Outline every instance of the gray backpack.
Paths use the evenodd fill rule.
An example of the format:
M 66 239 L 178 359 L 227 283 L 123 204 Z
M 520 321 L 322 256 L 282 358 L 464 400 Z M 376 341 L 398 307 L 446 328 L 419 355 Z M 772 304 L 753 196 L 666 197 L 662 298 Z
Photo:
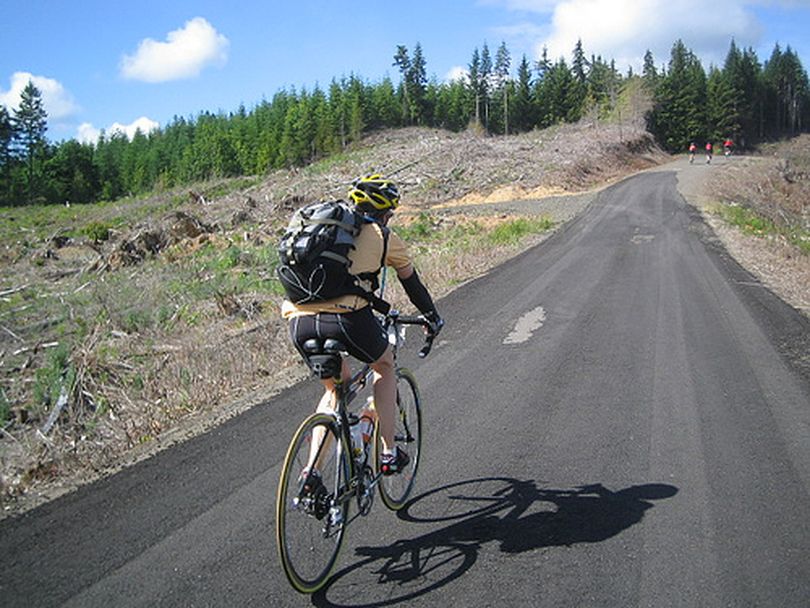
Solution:
M 358 295 L 373 303 L 380 299 L 359 284 L 358 280 L 371 281 L 373 290 L 378 286 L 377 272 L 354 275 L 350 272 L 351 262 L 347 256 L 354 247 L 354 240 L 364 225 L 374 220 L 354 211 L 354 207 L 343 201 L 326 201 L 306 205 L 295 212 L 278 246 L 279 262 L 277 275 L 289 300 L 296 304 L 301 304 L 329 300 L 346 295 Z M 385 240 L 387 246 L 387 229 L 383 229 Z M 385 258 L 385 251 L 381 265 Z

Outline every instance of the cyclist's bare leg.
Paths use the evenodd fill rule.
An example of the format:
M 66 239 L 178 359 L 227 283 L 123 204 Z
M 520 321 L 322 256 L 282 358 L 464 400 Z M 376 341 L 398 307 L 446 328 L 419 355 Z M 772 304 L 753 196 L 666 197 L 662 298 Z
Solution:
M 316 409 L 317 412 L 324 413 L 333 413 L 336 409 L 336 400 L 337 396 L 335 388 L 335 383 L 332 378 L 322 380 L 325 390 Z M 313 429 L 309 459 L 307 465 L 306 470 L 311 470 L 314 464 L 316 470 L 318 467 L 315 460 L 318 455 L 318 449 L 324 438 L 325 428 L 319 426 Z M 350 369 L 347 361 L 344 357 L 342 361 L 342 377 L 346 382 L 350 377 Z M 321 452 L 322 455 L 327 453 L 329 447 L 327 444 Z
M 389 345 L 383 355 L 370 365 L 375 372 L 373 388 L 375 409 L 379 418 L 380 432 L 385 449 L 393 449 L 394 445 L 396 396 L 396 375 L 392 349 Z

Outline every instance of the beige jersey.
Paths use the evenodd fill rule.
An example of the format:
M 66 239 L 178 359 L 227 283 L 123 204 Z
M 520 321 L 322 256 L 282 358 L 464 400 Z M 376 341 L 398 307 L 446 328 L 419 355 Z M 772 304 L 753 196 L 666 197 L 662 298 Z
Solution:
M 375 223 L 366 223 L 354 241 L 355 247 L 347 256 L 351 262 L 350 271 L 353 275 L 380 271 L 384 248 L 384 238 L 381 225 Z M 367 300 L 357 295 L 348 295 L 330 300 L 297 305 L 285 299 L 282 306 L 282 315 L 285 319 L 304 314 L 315 314 L 320 312 L 343 313 L 358 310 L 370 304 Z M 404 268 L 412 262 L 405 242 L 392 231 L 389 231 L 387 250 L 385 256 L 384 265 L 399 269 Z M 360 281 L 361 287 L 371 290 L 371 283 Z

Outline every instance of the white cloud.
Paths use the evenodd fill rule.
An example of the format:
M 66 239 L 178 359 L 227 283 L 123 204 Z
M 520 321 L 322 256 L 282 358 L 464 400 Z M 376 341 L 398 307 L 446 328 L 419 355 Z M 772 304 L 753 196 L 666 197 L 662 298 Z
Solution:
M 794 7 L 807 4 L 806 0 L 676 0 L 480 0 L 485 4 L 502 6 L 509 10 L 538 14 L 538 24 L 524 23 L 497 29 L 505 36 L 524 41 L 531 38 L 535 58 L 539 57 L 545 45 L 548 49 L 548 56 L 553 61 L 563 56 L 569 63 L 576 41 L 581 39 L 587 56 L 600 55 L 606 60 L 615 59 L 617 68 L 623 70 L 630 66 L 640 70 L 645 50 L 651 50 L 658 65 L 667 63 L 673 43 L 679 38 L 706 63 L 723 63 L 732 37 L 739 46 L 756 46 L 762 36 L 763 28 L 752 8 L 757 5 L 767 4 Z
M 223 66 L 227 60 L 229 42 L 226 37 L 218 33 L 208 21 L 201 17 L 195 17 L 186 23 L 183 28 L 168 33 L 166 42 L 160 42 L 148 38 L 142 41 L 134 55 L 125 55 L 121 62 L 121 73 L 124 78 L 149 82 L 160 82 L 195 77 L 208 65 Z
M 445 77 L 445 81 L 447 82 L 460 81 L 458 80 L 466 81 L 468 77 L 468 71 L 466 67 L 460 66 L 453 66 L 447 73 Z
M 159 129 L 160 125 L 159 123 L 146 117 L 141 117 L 127 125 L 116 122 L 106 129 L 106 133 L 108 136 L 114 133 L 121 133 L 126 135 L 129 139 L 133 138 L 138 129 L 145 135 L 154 130 Z M 95 127 L 90 123 L 83 123 L 78 127 L 76 139 L 83 143 L 96 143 L 101 135 L 101 130 Z
M 27 72 L 15 72 L 11 78 L 11 85 L 8 91 L 0 90 L 0 104 L 5 105 L 10 112 L 18 108 L 20 103 L 22 92 L 30 80 L 40 92 L 42 97 L 43 106 L 49 118 L 57 120 L 73 115 L 79 109 L 70 93 L 56 80 L 42 76 L 37 76 Z
M 100 135 L 100 130 L 96 128 L 90 123 L 82 123 L 78 128 L 76 138 L 80 143 L 90 143 L 94 144 L 97 142 Z
M 649 48 L 659 64 L 668 61 L 670 49 L 675 40 L 681 39 L 703 60 L 715 63 L 722 62 L 732 37 L 742 46 L 752 45 L 760 37 L 761 29 L 754 15 L 739 2 L 734 0 L 679 0 L 675 2 L 668 0 L 568 0 L 557 4 L 552 17 L 552 33 L 544 43 L 549 48 L 549 57 L 555 59 L 561 56 L 569 58 L 577 40 L 582 39 L 586 54 L 598 54 L 607 59 L 614 59 L 620 69 L 630 66 L 640 68 L 644 52 Z

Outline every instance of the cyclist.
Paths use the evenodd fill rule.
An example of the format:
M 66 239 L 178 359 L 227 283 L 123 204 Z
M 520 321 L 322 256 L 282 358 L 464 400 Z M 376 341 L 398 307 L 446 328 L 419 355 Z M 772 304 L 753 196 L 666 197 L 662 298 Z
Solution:
M 409 454 L 395 446 L 394 437 L 396 398 L 396 380 L 393 352 L 386 333 L 368 301 L 361 296 L 351 294 L 331 300 L 296 305 L 286 299 L 282 306 L 282 316 L 290 321 L 290 337 L 303 357 L 302 343 L 311 338 L 334 338 L 343 343 L 351 356 L 371 365 L 374 372 L 373 392 L 375 409 L 379 419 L 383 448 L 381 459 L 381 472 L 387 476 L 401 471 L 409 462 Z M 430 331 L 436 334 L 443 327 L 443 322 L 428 291 L 417 274 L 405 243 L 398 235 L 388 229 L 387 225 L 399 203 L 400 195 L 395 182 L 375 173 L 354 181 L 348 195 L 358 210 L 372 220 L 364 224 L 354 242 L 355 248 L 347 255 L 351 263 L 350 272 L 355 275 L 376 274 L 385 266 L 393 267 L 409 299 L 430 324 Z M 333 412 L 336 397 L 334 381 L 326 378 L 323 382 L 325 391 L 318 406 L 318 411 Z M 344 358 L 342 374 L 345 380 L 350 376 L 348 363 Z
M 707 142 L 705 146 L 706 156 L 706 160 L 707 164 L 710 164 L 712 159 L 713 151 L 713 146 L 712 142 Z
M 688 149 L 689 151 L 689 160 L 690 164 L 692 164 L 694 160 L 695 153 L 697 148 L 695 143 L 691 142 Z
M 732 152 L 733 146 L 733 142 L 731 138 L 727 138 L 724 143 L 724 153 L 727 158 Z

